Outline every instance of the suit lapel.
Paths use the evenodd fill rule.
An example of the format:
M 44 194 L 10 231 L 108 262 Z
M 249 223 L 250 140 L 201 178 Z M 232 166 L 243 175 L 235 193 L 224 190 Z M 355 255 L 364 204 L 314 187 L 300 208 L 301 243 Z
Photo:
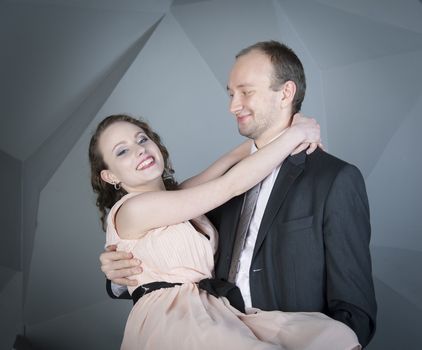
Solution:
M 306 155 L 305 150 L 297 155 L 291 156 L 286 159 L 281 167 L 278 175 L 270 195 L 259 229 L 254 249 L 252 260 L 253 261 L 263 242 L 286 196 L 290 188 L 297 178 L 303 171 L 305 165 Z

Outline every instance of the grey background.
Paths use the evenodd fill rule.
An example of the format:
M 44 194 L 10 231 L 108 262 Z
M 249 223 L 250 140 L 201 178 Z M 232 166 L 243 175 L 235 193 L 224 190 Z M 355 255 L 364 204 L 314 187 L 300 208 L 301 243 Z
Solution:
M 422 170 L 420 135 L 422 128 L 422 4 L 417 0 L 215 0 L 211 1 L 167 0 L 22 0 L 10 1 L 0 0 L 0 85 L 1 107 L 0 154 L 1 231 L 0 240 L 0 349 L 11 349 L 16 333 L 24 334 L 40 349 L 118 349 L 130 303 L 107 298 L 98 260 L 104 241 L 89 183 L 87 147 L 92 129 L 105 116 L 119 111 L 145 117 L 162 136 L 170 151 L 179 180 L 194 174 L 241 140 L 234 121 L 227 110 L 226 78 L 238 50 L 259 40 L 277 39 L 293 47 L 304 64 L 309 85 L 302 112 L 317 118 L 322 126 L 324 143 L 330 152 L 358 166 L 365 176 L 371 207 L 373 235 L 371 246 L 375 284 L 379 310 L 377 335 L 368 349 L 419 349 L 422 342 L 420 319 L 422 307 L 422 244 L 421 227 Z

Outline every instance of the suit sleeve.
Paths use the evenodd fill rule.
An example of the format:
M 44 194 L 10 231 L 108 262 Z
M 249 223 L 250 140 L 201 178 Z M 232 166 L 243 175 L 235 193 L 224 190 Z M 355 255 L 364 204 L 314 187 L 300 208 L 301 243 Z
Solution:
M 370 225 L 369 206 L 363 177 L 357 168 L 348 164 L 341 169 L 333 182 L 328 194 L 324 211 L 324 238 L 326 253 L 328 314 L 333 318 L 346 324 L 355 331 L 362 346 L 366 346 L 372 338 L 375 331 L 377 309 L 372 277 L 372 268 L 369 247 L 371 230 Z
M 219 232 L 221 214 L 222 206 L 220 206 L 206 213 L 207 218 L 208 218 L 217 230 Z
M 111 298 L 116 299 L 131 299 L 131 297 L 127 289 L 127 287 L 124 291 L 117 295 L 113 290 L 111 281 L 107 279 L 106 282 L 106 289 L 107 293 Z

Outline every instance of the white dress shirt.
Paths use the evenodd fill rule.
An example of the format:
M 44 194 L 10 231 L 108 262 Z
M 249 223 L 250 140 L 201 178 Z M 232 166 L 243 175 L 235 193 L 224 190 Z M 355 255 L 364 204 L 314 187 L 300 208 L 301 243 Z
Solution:
M 119 285 L 112 282 L 111 283 L 111 289 L 113 294 L 117 297 L 118 297 L 122 294 L 128 290 L 126 286 Z
M 243 297 L 245 303 L 245 307 L 249 308 L 252 307 L 249 280 L 249 272 L 253 253 L 259 229 L 266 206 L 273 187 L 281 166 L 280 165 L 262 181 L 261 187 L 254 212 L 252 216 L 246 239 L 245 244 L 240 256 L 239 270 L 236 277 L 236 284 L 239 288 Z M 258 150 L 253 144 L 251 154 Z

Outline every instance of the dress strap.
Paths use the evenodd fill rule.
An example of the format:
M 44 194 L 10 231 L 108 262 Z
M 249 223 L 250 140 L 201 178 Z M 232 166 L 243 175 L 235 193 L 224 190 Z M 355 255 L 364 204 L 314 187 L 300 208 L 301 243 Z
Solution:
M 172 283 L 163 281 L 159 281 L 157 282 L 153 282 L 146 284 L 140 286 L 134 290 L 132 294 L 133 304 L 135 304 L 140 298 L 149 293 L 156 290 L 166 288 L 171 288 L 177 285 L 182 285 L 182 283 Z
M 245 314 L 245 308 L 244 301 L 239 288 L 235 284 L 230 282 L 226 280 L 213 278 L 202 279 L 198 284 L 198 288 L 205 290 L 207 293 L 217 297 L 226 297 L 229 301 L 231 305 L 241 312 Z
M 217 298 L 220 297 L 225 297 L 229 300 L 230 304 L 241 312 L 245 313 L 244 301 L 239 288 L 234 284 L 225 280 L 212 278 L 208 278 L 202 280 L 197 283 L 198 287 L 203 290 Z M 171 288 L 178 285 L 182 285 L 182 283 L 172 283 L 163 281 L 159 281 L 142 285 L 135 289 L 132 295 L 134 305 L 140 298 L 149 293 L 156 290 L 164 288 Z

